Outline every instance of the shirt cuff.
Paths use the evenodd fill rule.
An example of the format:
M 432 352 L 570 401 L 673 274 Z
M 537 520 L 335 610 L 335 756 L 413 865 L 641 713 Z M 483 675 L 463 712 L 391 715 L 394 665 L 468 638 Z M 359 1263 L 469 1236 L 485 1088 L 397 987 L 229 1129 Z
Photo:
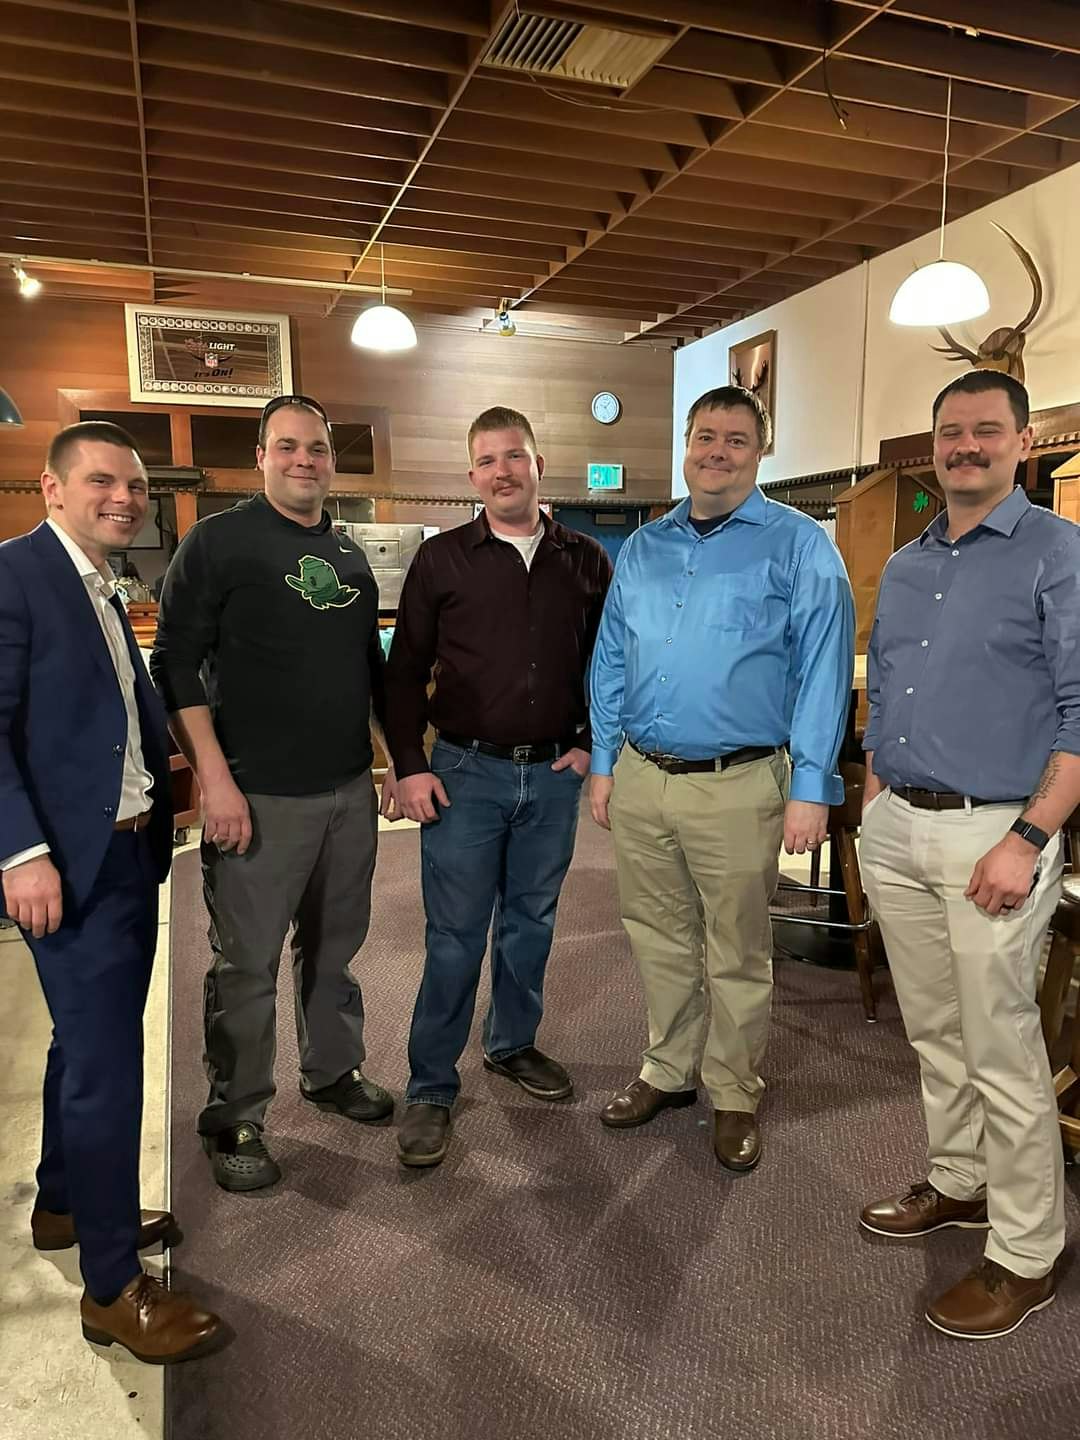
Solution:
M 794 770 L 791 782 L 789 796 L 791 800 L 811 803 L 831 805 L 841 804 L 844 799 L 844 785 L 841 776 L 834 772 L 827 773 L 813 767 L 802 765 Z
M 872 752 L 877 750 L 880 742 L 880 737 L 876 728 L 872 729 L 868 726 L 864 734 L 862 742 L 862 748 L 864 752 Z
M 592 775 L 609 776 L 613 774 L 613 769 L 619 753 L 619 749 L 599 746 L 594 744 L 591 754 L 590 767 Z
M 37 845 L 16 853 L 0 862 L 0 871 L 6 871 L 30 860 L 49 853 L 49 847 L 46 843 Z

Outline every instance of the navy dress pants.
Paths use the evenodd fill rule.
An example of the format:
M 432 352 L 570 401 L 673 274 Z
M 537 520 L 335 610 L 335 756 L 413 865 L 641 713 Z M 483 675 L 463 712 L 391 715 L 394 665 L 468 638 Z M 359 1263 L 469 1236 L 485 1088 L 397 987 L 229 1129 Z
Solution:
M 74 913 L 66 909 L 58 931 L 39 939 L 23 932 L 32 952 L 53 1023 L 44 1084 L 42 1157 L 37 1173 L 38 1207 L 56 1213 L 71 1213 L 80 1249 L 81 1269 L 88 1293 L 96 1300 L 110 1302 L 141 1269 L 137 1247 L 140 1220 L 139 1171 L 143 1084 L 143 1014 L 157 939 L 158 885 L 145 832 L 119 831 L 113 835 L 98 877 L 86 902 Z

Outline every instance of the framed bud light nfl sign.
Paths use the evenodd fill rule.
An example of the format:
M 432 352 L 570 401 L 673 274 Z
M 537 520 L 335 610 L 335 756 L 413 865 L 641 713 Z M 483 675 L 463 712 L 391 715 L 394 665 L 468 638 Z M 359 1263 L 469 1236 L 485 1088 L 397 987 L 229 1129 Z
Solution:
M 236 313 L 129 304 L 125 306 L 131 400 L 262 408 L 269 399 L 293 391 L 288 315 Z

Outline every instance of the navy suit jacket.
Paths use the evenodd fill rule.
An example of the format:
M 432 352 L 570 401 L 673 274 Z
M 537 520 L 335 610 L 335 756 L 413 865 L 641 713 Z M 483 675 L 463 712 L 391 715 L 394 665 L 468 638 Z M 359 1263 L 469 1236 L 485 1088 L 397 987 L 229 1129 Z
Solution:
M 113 833 L 122 781 L 127 731 L 126 711 L 110 652 L 86 586 L 53 530 L 44 522 L 31 533 L 0 544 L 0 860 L 45 842 L 62 879 L 65 904 L 80 907 L 91 893 Z M 153 777 L 152 812 L 148 833 L 159 881 L 166 877 L 171 860 L 173 826 L 166 717 L 125 616 L 123 623 L 135 674 L 142 749 L 146 767 Z

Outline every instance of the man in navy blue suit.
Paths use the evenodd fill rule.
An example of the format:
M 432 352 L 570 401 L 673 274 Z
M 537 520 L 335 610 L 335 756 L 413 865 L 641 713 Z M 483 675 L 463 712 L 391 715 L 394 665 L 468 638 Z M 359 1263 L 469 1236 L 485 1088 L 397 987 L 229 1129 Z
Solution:
M 114 424 L 87 422 L 64 429 L 51 444 L 41 484 L 49 516 L 35 531 L 0 545 L 0 864 L 3 911 L 21 927 L 33 955 L 54 1027 L 45 1075 L 42 1153 L 31 1230 L 38 1249 L 81 1248 L 83 1334 L 99 1344 L 121 1343 L 138 1358 L 157 1364 L 186 1359 L 208 1347 L 222 1323 L 185 1296 L 170 1292 L 142 1270 L 137 1251 L 166 1238 L 176 1223 L 168 1212 L 139 1212 L 139 1164 L 143 1071 L 143 1013 L 157 938 L 158 890 L 171 864 L 172 819 L 165 719 L 116 592 L 106 556 L 130 542 L 145 520 L 148 503 L 147 473 L 130 437 Z

